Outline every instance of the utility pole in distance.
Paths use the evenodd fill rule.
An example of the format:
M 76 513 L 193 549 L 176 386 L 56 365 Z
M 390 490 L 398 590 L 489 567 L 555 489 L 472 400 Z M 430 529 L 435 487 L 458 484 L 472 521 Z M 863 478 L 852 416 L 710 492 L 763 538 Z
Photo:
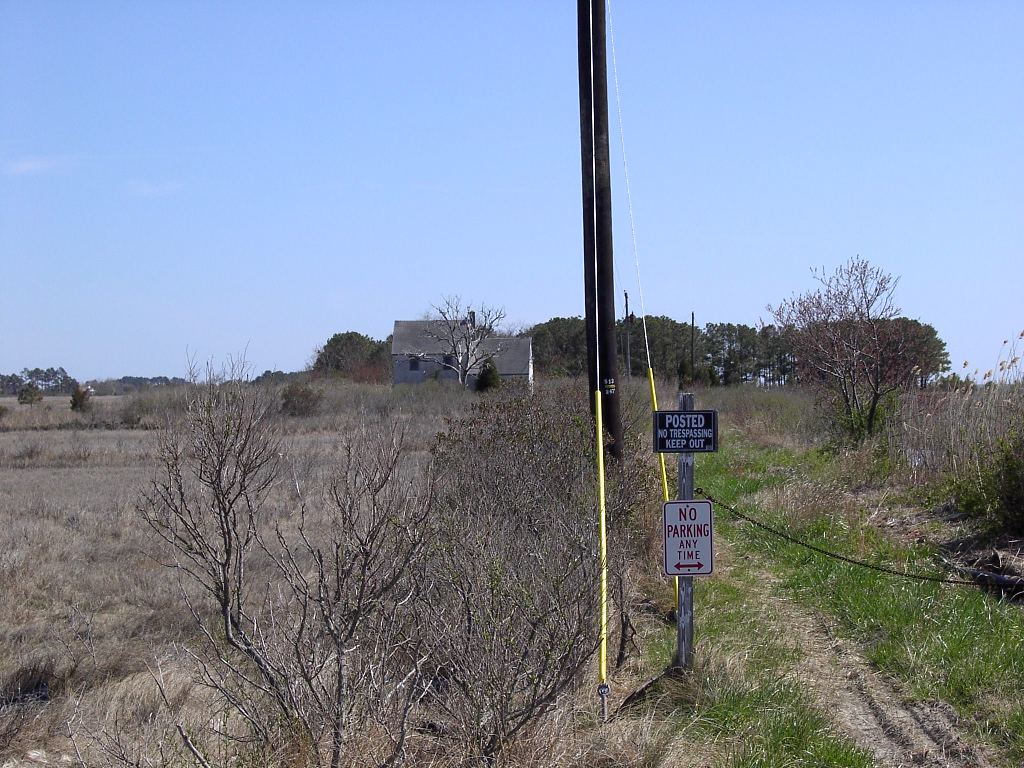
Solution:
M 696 382 L 695 356 L 695 312 L 691 311 L 690 356 L 690 362 L 691 382 Z
M 625 307 L 624 325 L 625 347 L 626 379 L 631 379 L 631 327 L 633 320 L 629 310 L 628 293 L 624 291 Z
M 585 283 L 587 316 L 588 362 L 592 391 L 600 391 L 604 424 L 613 439 L 609 449 L 612 456 L 622 458 L 623 434 L 619 401 L 615 317 L 608 110 L 606 22 L 604 0 L 578 0 L 579 75 L 584 238 Z M 596 336 L 596 348 L 592 352 L 591 333 Z

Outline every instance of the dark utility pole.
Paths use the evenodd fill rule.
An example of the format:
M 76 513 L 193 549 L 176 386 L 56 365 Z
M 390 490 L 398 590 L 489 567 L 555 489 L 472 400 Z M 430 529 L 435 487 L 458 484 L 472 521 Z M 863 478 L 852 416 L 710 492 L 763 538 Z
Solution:
M 595 407 L 592 394 L 598 390 L 597 371 L 597 323 L 595 228 L 594 131 L 590 11 L 588 0 L 578 0 L 578 60 L 579 82 L 583 225 L 583 239 L 587 365 L 589 385 L 588 394 L 592 411 Z
M 582 180 L 584 229 L 585 297 L 590 392 L 601 391 L 603 421 L 612 439 L 610 453 L 621 458 L 623 438 L 618 392 L 618 374 L 615 323 L 608 112 L 605 0 L 578 0 L 578 31 Z

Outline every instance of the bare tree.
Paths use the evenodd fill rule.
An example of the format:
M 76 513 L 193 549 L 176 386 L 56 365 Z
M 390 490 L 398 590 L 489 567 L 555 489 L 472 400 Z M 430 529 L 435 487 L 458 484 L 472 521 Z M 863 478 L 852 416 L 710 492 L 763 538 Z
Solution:
M 278 747 L 284 742 L 305 750 L 318 766 L 326 748 L 332 768 L 355 760 L 348 746 L 355 727 L 383 735 L 384 751 L 363 748 L 361 758 L 376 765 L 392 765 L 403 757 L 422 655 L 413 634 L 408 610 L 420 583 L 409 576 L 422 554 L 433 497 L 432 472 L 419 473 L 402 461 L 402 435 L 355 435 L 344 445 L 340 464 L 327 483 L 309 494 L 293 480 L 291 503 L 297 511 L 278 510 L 272 521 L 267 508 L 276 489 L 284 490 L 284 450 L 272 413 L 273 402 L 262 390 L 234 376 L 208 378 L 190 389 L 184 422 L 163 432 L 158 440 L 162 473 L 139 504 L 140 515 L 165 543 L 202 643 L 188 650 L 202 685 L 212 692 L 230 718 L 212 718 L 214 736 Z M 182 741 L 199 763 L 205 758 L 189 733 L 179 726 Z
M 498 327 L 505 317 L 505 309 L 491 307 L 485 304 L 475 307 L 469 302 L 464 303 L 459 296 L 444 297 L 442 304 L 433 306 L 436 316 L 428 334 L 443 346 L 445 354 L 438 362 L 444 367 L 456 372 L 461 386 L 469 386 L 469 374 L 480 370 L 483 365 L 501 352 L 500 344 L 488 342 L 497 335 Z
M 820 285 L 818 289 L 787 299 L 776 307 L 768 307 L 789 342 L 796 357 L 799 374 L 804 381 L 821 386 L 830 395 L 844 431 L 856 438 L 873 434 L 880 424 L 879 411 L 885 397 L 907 383 L 913 364 L 907 323 L 896 322 L 901 312 L 892 299 L 898 279 L 856 256 L 830 275 L 814 270 L 814 277 Z
M 385 734 L 392 748 L 382 764 L 391 765 L 403 755 L 422 658 L 421 642 L 411 630 L 411 612 L 420 582 L 409 577 L 411 569 L 422 559 L 433 501 L 433 487 L 429 474 L 421 485 L 404 478 L 400 459 L 403 439 L 400 433 L 374 441 L 360 440 L 345 445 L 340 468 L 323 493 L 329 516 L 310 522 L 306 500 L 300 502 L 300 518 L 292 537 L 275 527 L 276 548 L 265 548 L 287 581 L 291 604 L 302 606 L 302 621 L 282 628 L 304 694 L 314 701 L 313 711 L 327 714 L 332 768 L 340 767 L 346 739 L 355 720 L 364 727 L 371 722 Z

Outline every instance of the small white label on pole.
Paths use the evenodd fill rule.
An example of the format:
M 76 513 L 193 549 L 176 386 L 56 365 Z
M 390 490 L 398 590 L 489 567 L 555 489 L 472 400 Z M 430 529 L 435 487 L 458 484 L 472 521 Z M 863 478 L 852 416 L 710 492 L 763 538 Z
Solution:
M 710 575 L 713 570 L 713 521 L 712 502 L 705 500 L 667 501 L 663 507 L 664 573 L 670 576 Z

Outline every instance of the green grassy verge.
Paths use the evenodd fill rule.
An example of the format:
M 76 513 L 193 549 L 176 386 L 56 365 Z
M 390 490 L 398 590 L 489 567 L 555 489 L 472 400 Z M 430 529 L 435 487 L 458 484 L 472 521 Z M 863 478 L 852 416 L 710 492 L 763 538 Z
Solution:
M 674 724 L 681 738 L 702 756 L 699 763 L 724 768 L 769 768 L 824 766 L 863 768 L 873 765 L 870 756 L 839 733 L 811 697 L 793 670 L 802 657 L 800 648 L 769 614 L 770 607 L 764 603 L 757 570 L 744 562 L 732 562 L 712 579 L 701 580 L 695 592 L 698 627 L 695 671 L 686 677 L 667 679 L 660 684 L 658 707 L 662 716 Z M 650 672 L 662 670 L 674 652 L 675 627 L 667 627 L 648 642 L 647 657 Z M 672 602 L 671 584 L 665 581 L 658 599 L 666 605 Z
M 905 682 L 912 694 L 922 699 L 947 701 L 973 726 L 977 739 L 993 744 L 1016 766 L 1024 756 L 1024 610 L 972 587 L 958 587 L 896 578 L 819 555 L 731 517 L 727 511 L 719 509 L 716 515 L 716 534 L 757 566 L 775 572 L 781 590 L 833 618 L 840 631 L 860 644 L 867 658 L 879 668 Z M 743 500 L 744 495 L 771 485 L 820 476 L 825 460 L 818 454 L 801 455 L 775 449 L 756 449 L 730 434 L 721 452 L 698 461 L 697 482 L 726 504 L 739 502 L 741 509 L 804 540 L 842 554 L 914 572 L 940 573 L 934 553 L 925 547 L 899 545 L 857 519 L 828 508 L 772 511 L 752 506 Z

